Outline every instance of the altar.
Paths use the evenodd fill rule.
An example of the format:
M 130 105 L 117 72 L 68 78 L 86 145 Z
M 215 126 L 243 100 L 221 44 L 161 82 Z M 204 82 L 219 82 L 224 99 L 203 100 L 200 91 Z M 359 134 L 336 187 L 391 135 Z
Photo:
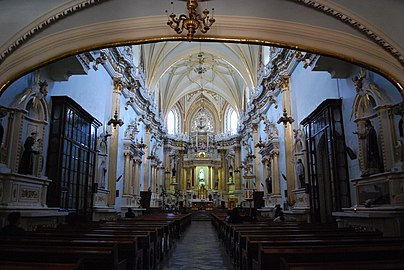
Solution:
M 212 211 L 214 206 L 214 205 L 213 201 L 203 200 L 202 200 L 195 199 L 191 201 L 192 209 L 192 210 L 196 211 L 201 210 Z

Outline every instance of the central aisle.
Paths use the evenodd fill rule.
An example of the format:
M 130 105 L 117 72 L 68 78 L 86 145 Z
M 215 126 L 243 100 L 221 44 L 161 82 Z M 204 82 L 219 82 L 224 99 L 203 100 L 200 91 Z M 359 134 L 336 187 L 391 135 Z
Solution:
M 193 221 L 187 229 L 182 237 L 177 242 L 173 250 L 158 267 L 159 270 L 198 270 L 196 269 L 205 270 L 232 270 L 233 268 L 228 255 L 226 252 L 224 247 L 218 238 L 215 230 L 210 221 Z

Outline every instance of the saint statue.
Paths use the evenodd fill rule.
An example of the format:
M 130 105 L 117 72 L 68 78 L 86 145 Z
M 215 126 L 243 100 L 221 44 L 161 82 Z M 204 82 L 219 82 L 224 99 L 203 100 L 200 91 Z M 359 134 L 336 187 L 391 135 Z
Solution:
M 304 188 L 305 186 L 305 177 L 304 166 L 301 159 L 298 159 L 297 163 L 295 167 L 296 174 L 299 180 L 300 188 Z
M 359 138 L 365 140 L 365 167 L 362 176 L 370 175 L 376 173 L 380 172 L 381 168 L 381 164 L 378 145 L 377 136 L 376 132 L 370 120 L 365 120 L 365 132 L 363 133 L 353 132 L 356 134 L 358 134 Z
M 105 159 L 104 161 L 103 159 L 99 167 L 99 172 L 100 186 L 101 188 L 105 188 L 106 182 L 106 175 L 107 171 Z
M 32 132 L 30 136 L 28 136 L 24 144 L 24 149 L 20 162 L 19 166 L 18 173 L 23 174 L 28 174 L 32 175 L 33 171 L 34 155 L 39 153 L 39 151 L 34 148 L 34 145 L 36 141 L 36 132 Z
M 198 179 L 200 180 L 204 180 L 204 173 L 203 169 L 201 169 L 199 170 Z
M 272 180 L 271 176 L 268 176 L 265 181 L 266 183 L 267 193 L 270 194 L 272 193 Z

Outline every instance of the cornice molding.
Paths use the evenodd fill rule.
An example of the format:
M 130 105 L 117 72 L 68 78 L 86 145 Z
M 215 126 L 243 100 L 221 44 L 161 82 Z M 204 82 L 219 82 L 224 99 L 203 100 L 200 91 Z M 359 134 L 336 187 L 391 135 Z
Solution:
M 399 61 L 380 46 L 369 40 L 342 32 L 313 26 L 276 20 L 242 17 L 217 16 L 217 26 L 210 31 L 211 36 L 196 36 L 195 41 L 203 40 L 216 41 L 254 43 L 292 48 L 312 52 L 318 54 L 331 55 L 347 61 L 358 63 L 383 74 L 403 91 L 404 79 L 404 69 Z M 50 62 L 61 58 L 97 48 L 146 42 L 152 42 L 174 40 L 186 40 L 186 36 L 173 36 L 165 24 L 166 16 L 157 16 L 102 23 L 90 25 L 80 28 L 65 30 L 25 44 L 4 60 L 0 67 L 0 87 L 2 91 L 9 83 L 22 75 Z
M 319 0 L 315 1 L 311 0 L 290 0 L 320 11 L 325 14 L 333 17 L 349 25 L 360 32 L 366 35 L 370 39 L 374 42 L 378 44 L 392 55 L 404 66 L 404 52 L 400 48 L 399 44 L 397 44 L 379 29 L 375 26 L 362 17 L 354 13 L 340 5 L 328 0 Z
M 104 2 L 109 0 L 74 0 L 63 4 L 52 10 L 43 15 L 24 28 L 18 32 L 5 43 L 0 49 L 0 65 L 4 60 L 4 59 L 14 52 L 17 49 L 22 46 L 25 42 L 51 25 L 64 18 L 77 12 L 94 5 Z

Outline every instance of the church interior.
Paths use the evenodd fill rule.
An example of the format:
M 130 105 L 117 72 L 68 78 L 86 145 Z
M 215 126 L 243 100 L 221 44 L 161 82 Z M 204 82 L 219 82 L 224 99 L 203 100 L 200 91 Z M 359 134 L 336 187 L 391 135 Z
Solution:
M 342 0 L 322 1 L 287 0 L 251 1 L 251 7 L 242 1 L 187 0 L 174 2 L 158 0 L 151 6 L 148 1 L 100 0 L 44 1 L 40 3 L 21 3 L 7 0 L 2 5 L 0 24 L 5 30 L 0 36 L 0 227 L 7 226 L 9 213 L 20 212 L 20 226 L 27 232 L 40 231 L 42 240 L 53 229 L 76 224 L 102 224 L 104 230 L 130 225 L 126 215 L 128 211 L 145 226 L 157 226 L 156 249 L 122 266 L 106 264 L 104 269 L 158 269 L 158 261 L 191 223 L 206 218 L 213 224 L 236 269 L 267 269 L 264 264 L 270 263 L 269 247 L 260 245 L 258 258 L 249 258 L 230 235 L 236 228 L 224 222 L 225 214 L 236 207 L 248 221 L 259 219 L 271 228 L 276 206 L 281 206 L 287 230 L 310 223 L 318 231 L 329 228 L 368 233 L 370 238 L 387 237 L 392 241 L 391 252 L 391 269 L 400 269 L 404 262 L 396 260 L 395 254 L 402 251 L 404 228 L 404 60 L 402 20 L 398 14 L 404 10 L 403 2 L 388 0 L 384 11 L 377 1 L 360 0 L 349 4 Z M 201 21 L 202 26 L 182 25 L 175 18 L 181 13 Z M 0 250 L 11 249 L 4 241 Z M 307 269 L 327 269 L 310 265 Z

